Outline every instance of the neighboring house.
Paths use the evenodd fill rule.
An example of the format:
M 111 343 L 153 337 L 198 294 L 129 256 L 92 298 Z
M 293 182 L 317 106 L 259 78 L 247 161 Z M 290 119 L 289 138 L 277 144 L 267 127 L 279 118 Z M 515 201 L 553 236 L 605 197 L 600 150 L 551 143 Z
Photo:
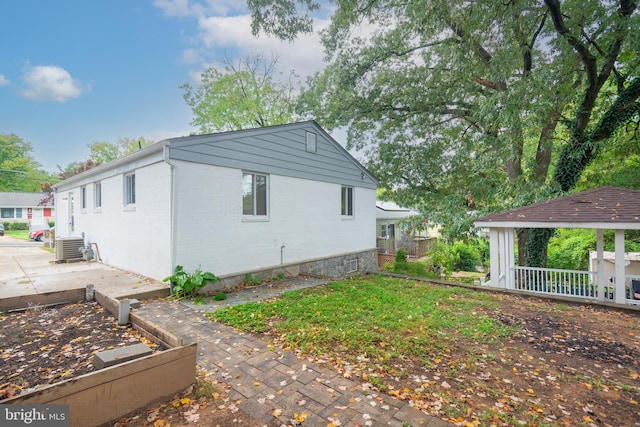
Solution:
M 428 235 L 429 229 L 427 224 L 424 224 L 424 229 L 419 229 L 407 221 L 411 218 L 420 215 L 417 211 L 399 206 L 393 202 L 381 201 L 376 201 L 376 214 L 377 246 L 380 254 L 395 255 L 398 249 L 404 248 L 409 256 L 420 257 L 425 255 L 429 249 L 429 240 L 435 241 L 435 237 Z M 386 257 L 383 261 L 387 261 Z
M 44 224 L 48 225 L 49 222 L 54 220 L 54 209 L 51 201 L 42 207 L 41 203 L 48 193 L 10 192 L 0 192 L 0 221 L 13 223 Z
M 391 239 L 402 236 L 402 230 L 407 226 L 402 224 L 402 221 L 414 216 L 418 216 L 418 212 L 410 209 L 401 207 L 392 202 L 382 201 L 376 201 L 376 220 L 377 238 Z
M 158 142 L 135 153 L 84 172 L 55 185 L 57 237 L 84 237 L 86 247 L 91 246 L 104 263 L 157 279 L 167 277 L 178 264 L 190 272 L 199 267 L 222 277 L 237 277 L 253 271 L 286 268 L 286 274 L 303 273 L 335 277 L 354 271 L 372 271 L 376 269 L 375 198 L 377 179 L 314 121 L 298 123 L 223 133 L 176 138 Z

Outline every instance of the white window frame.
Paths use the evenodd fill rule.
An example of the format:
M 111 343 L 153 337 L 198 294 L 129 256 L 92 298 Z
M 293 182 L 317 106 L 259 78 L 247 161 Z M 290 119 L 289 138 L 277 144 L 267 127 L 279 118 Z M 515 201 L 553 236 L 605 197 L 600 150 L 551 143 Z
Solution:
M 341 216 L 344 218 L 354 218 L 354 199 L 355 194 L 354 187 L 350 186 L 346 186 L 342 185 L 341 188 Z
M 268 220 L 270 211 L 269 196 L 270 195 L 269 188 L 270 179 L 268 174 L 247 171 L 243 171 L 242 176 L 242 211 L 243 219 L 248 220 Z M 258 195 L 256 189 L 257 188 L 256 179 L 258 177 L 264 177 L 265 181 L 264 207 L 265 211 L 264 213 L 257 213 L 258 205 Z M 245 212 L 245 181 L 247 176 L 251 176 L 251 186 L 252 208 L 251 213 Z
M 123 200 L 125 208 L 135 208 L 136 202 L 136 187 L 135 172 L 132 172 L 124 174 L 123 179 Z
M 307 152 L 316 153 L 317 151 L 317 134 L 310 132 L 306 132 L 306 150 Z
M 102 207 L 102 194 L 101 181 L 99 182 L 94 183 L 93 189 L 94 195 L 94 209 L 99 211 Z
M 85 212 L 87 205 L 87 195 L 86 186 L 82 186 L 80 187 L 81 211 Z

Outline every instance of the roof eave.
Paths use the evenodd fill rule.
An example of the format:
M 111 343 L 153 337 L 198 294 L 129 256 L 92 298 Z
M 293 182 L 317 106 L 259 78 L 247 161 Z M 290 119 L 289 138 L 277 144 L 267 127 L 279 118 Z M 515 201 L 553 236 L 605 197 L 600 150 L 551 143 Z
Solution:
M 476 227 L 487 228 L 575 228 L 598 229 L 620 229 L 627 230 L 640 229 L 640 222 L 557 222 L 549 221 L 545 222 L 523 221 L 475 221 L 474 223 Z

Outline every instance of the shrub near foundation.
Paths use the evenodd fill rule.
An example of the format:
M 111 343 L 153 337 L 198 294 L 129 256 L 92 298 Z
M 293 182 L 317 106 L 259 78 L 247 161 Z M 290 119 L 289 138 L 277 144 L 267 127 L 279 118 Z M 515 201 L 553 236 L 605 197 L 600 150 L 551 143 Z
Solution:
M 211 272 L 204 272 L 199 268 L 192 273 L 185 272 L 183 265 L 177 265 L 174 274 L 163 279 L 163 282 L 169 282 L 174 296 L 179 299 L 189 298 L 197 296 L 200 290 L 208 283 L 215 283 L 221 280 Z

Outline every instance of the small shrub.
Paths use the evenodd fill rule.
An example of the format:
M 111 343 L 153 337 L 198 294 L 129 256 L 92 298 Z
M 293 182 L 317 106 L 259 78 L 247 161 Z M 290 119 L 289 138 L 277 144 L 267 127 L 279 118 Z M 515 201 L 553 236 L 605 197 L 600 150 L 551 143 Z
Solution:
M 227 294 L 222 292 L 218 292 L 220 293 L 216 293 L 213 299 L 216 301 L 220 301 L 228 299 L 227 298 Z
M 249 273 L 245 275 L 243 283 L 246 285 L 255 286 L 259 285 L 263 282 L 262 281 L 257 275 L 253 275 Z
M 480 254 L 477 248 L 472 243 L 468 243 L 459 241 L 454 243 L 451 250 L 454 258 L 453 267 L 455 271 L 476 271 L 477 267 L 481 264 Z
M 407 260 L 406 253 L 404 249 L 399 249 L 396 254 L 395 260 L 394 271 L 399 273 L 404 272 L 407 270 L 409 264 Z
M 194 297 L 198 294 L 200 289 L 205 286 L 208 282 L 215 283 L 221 280 L 211 272 L 204 272 L 199 268 L 192 273 L 187 273 L 181 265 L 177 265 L 174 274 L 163 279 L 163 282 L 170 282 L 172 285 L 172 289 L 175 296 L 179 299 Z

